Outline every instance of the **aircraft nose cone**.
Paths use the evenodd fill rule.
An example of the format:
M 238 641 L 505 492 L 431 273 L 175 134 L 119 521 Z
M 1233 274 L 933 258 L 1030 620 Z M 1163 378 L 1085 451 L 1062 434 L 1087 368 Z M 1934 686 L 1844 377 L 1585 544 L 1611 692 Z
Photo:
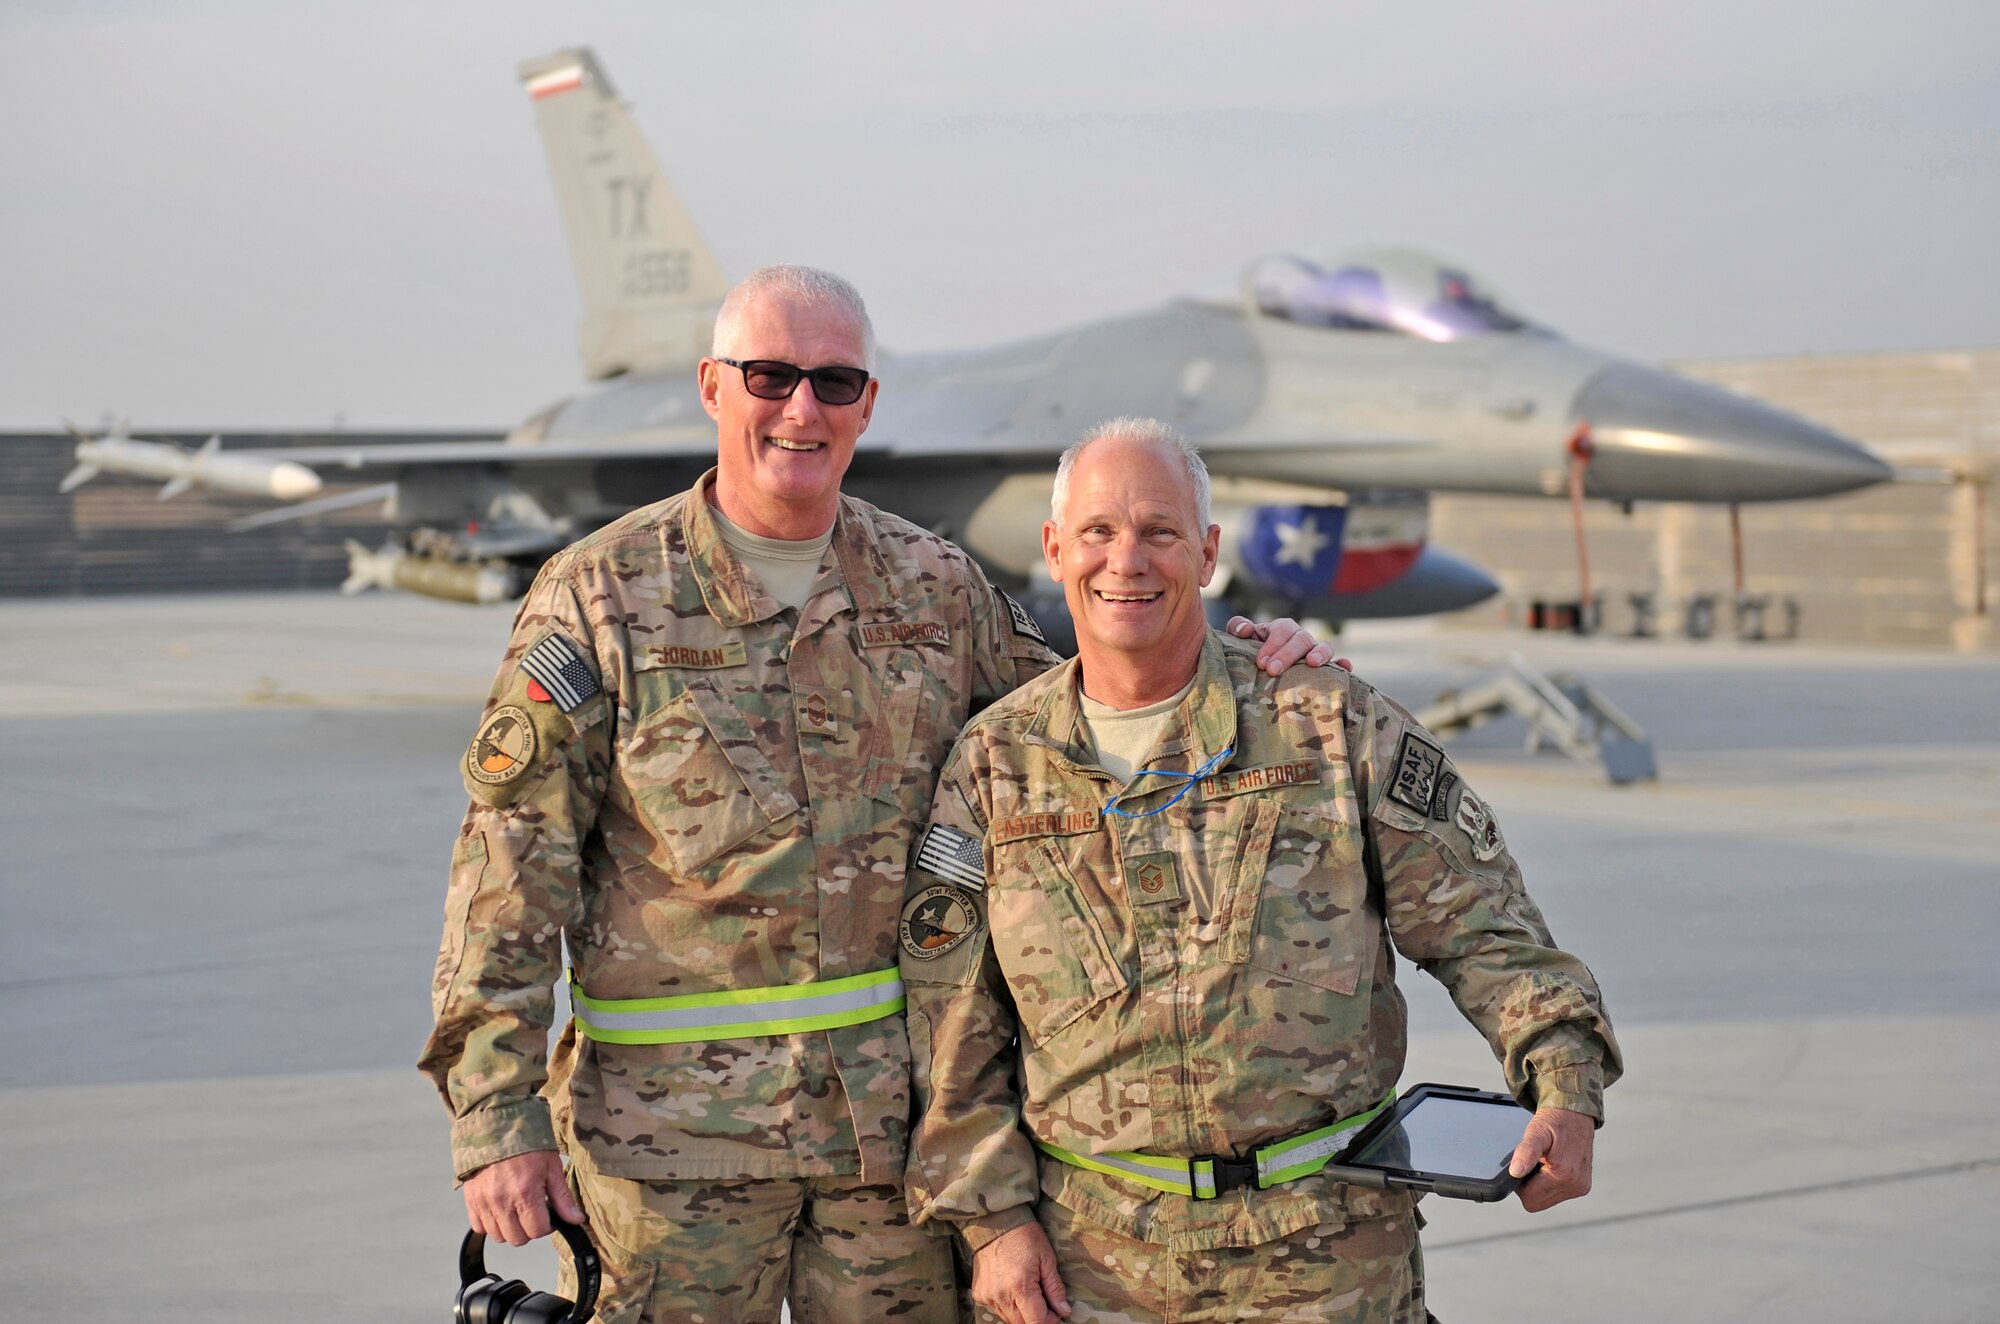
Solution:
M 1891 467 L 1855 442 L 1779 409 L 1700 383 L 1636 365 L 1616 364 L 1599 371 L 1577 394 L 1572 416 L 1588 422 L 1597 448 L 1588 473 L 1587 491 L 1605 498 L 1725 502 L 1785 500 L 1831 495 L 1887 481 Z

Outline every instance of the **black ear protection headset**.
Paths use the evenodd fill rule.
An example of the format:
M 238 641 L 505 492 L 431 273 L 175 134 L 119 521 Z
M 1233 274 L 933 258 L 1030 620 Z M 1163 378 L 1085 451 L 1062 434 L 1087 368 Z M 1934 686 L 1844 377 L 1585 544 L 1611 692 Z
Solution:
M 593 1314 L 600 1284 L 600 1261 L 585 1229 L 562 1219 L 550 1210 L 554 1230 L 561 1235 L 571 1250 L 581 1296 L 574 1303 L 549 1293 L 534 1291 L 519 1279 L 502 1280 L 484 1267 L 485 1236 L 469 1230 L 462 1244 L 459 1259 L 461 1283 L 454 1309 L 455 1324 L 585 1324 Z

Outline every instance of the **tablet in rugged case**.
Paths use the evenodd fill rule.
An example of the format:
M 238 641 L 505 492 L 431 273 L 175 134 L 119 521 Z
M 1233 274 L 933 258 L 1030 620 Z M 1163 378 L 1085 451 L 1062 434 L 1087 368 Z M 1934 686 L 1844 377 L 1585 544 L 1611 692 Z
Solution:
M 1402 1093 L 1393 1108 L 1369 1123 L 1324 1171 L 1352 1184 L 1413 1190 L 1453 1198 L 1487 1202 L 1502 1199 L 1522 1183 L 1507 1172 L 1508 1163 L 1532 1114 L 1507 1094 L 1423 1082 Z

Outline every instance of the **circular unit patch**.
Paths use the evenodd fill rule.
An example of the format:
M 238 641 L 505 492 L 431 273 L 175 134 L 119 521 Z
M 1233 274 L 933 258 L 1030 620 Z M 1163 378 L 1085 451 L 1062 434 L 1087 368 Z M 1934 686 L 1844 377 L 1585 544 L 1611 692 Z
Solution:
M 947 885 L 932 885 L 906 902 L 901 915 L 900 938 L 902 949 L 915 959 L 926 960 L 939 958 L 965 942 L 974 932 L 980 920 L 969 897 L 957 888 Z
M 526 771 L 534 758 L 537 740 L 534 726 L 527 712 L 520 707 L 509 705 L 497 709 L 481 728 L 471 743 L 466 759 L 467 773 L 478 782 L 495 785 L 509 783 Z

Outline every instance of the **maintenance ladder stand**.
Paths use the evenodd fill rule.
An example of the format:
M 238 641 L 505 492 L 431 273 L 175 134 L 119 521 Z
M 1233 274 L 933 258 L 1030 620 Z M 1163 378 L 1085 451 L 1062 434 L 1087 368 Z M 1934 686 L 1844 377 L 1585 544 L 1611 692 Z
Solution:
M 1422 724 L 1442 737 L 1476 728 L 1511 711 L 1528 722 L 1526 749 L 1531 754 L 1548 747 L 1601 768 L 1614 785 L 1658 778 L 1653 746 L 1643 729 L 1587 683 L 1569 672 L 1539 673 L 1516 652 L 1493 671 L 1464 687 L 1446 691 L 1416 716 Z

